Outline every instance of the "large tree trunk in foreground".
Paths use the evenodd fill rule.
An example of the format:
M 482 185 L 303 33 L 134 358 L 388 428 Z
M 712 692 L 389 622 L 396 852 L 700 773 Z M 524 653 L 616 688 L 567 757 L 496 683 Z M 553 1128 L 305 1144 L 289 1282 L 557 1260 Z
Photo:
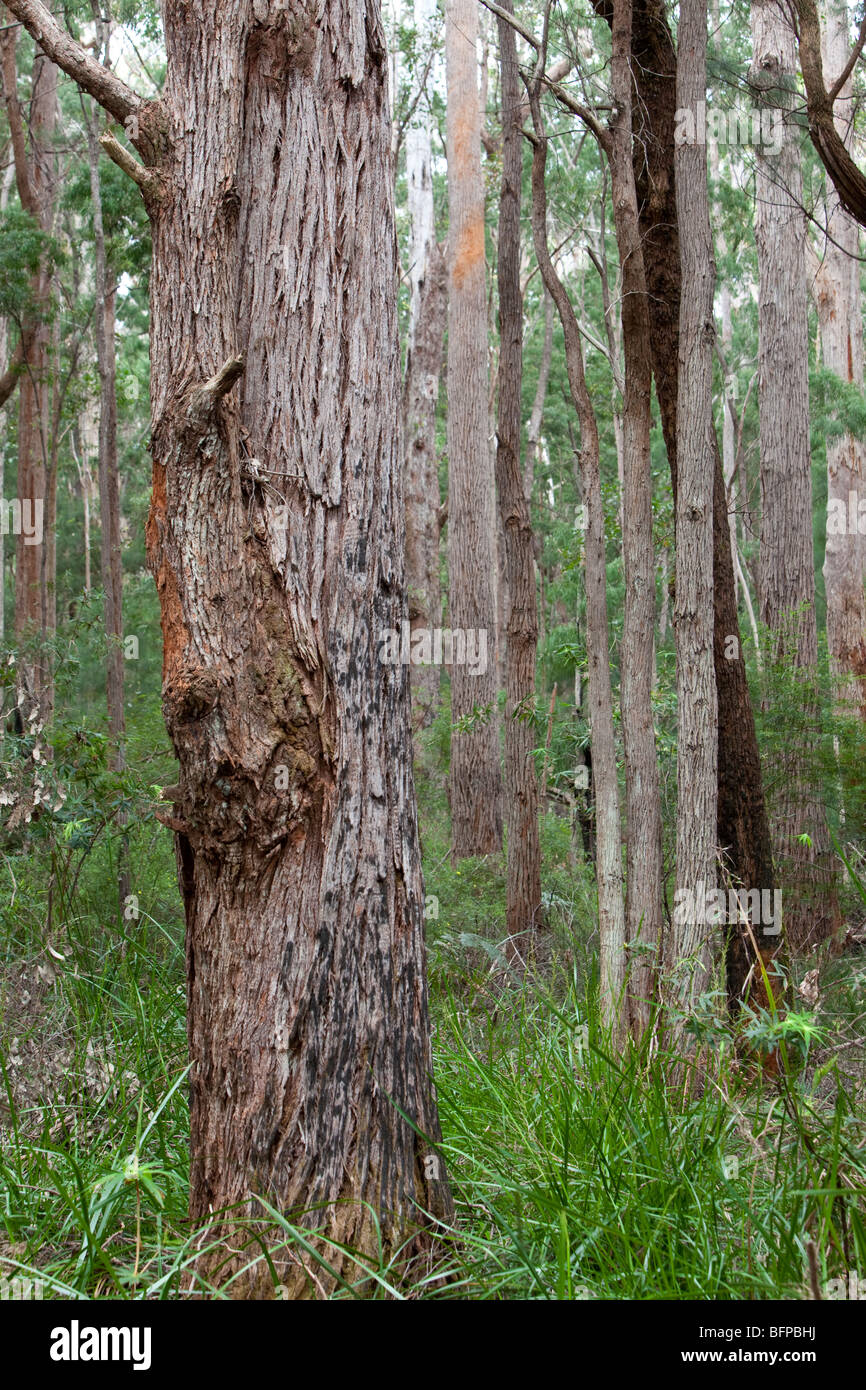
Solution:
M 224 1284 L 258 1252 L 231 1223 L 248 1219 L 266 1230 L 277 1275 L 291 1298 L 312 1292 L 298 1259 L 283 1252 L 258 1197 L 287 1213 L 326 1203 L 305 1222 L 377 1259 L 417 1249 L 427 1236 L 403 1246 L 425 1211 L 448 1216 L 451 1202 L 433 1143 L 437 1138 L 424 962 L 421 874 L 412 776 L 407 668 L 379 658 L 404 615 L 395 244 L 383 34 L 378 9 L 355 0 L 332 0 L 314 15 L 297 5 L 166 4 L 167 80 L 161 102 L 144 104 L 61 33 L 43 6 L 17 0 L 14 13 L 40 29 L 58 57 L 130 129 L 150 171 L 111 149 L 143 185 L 153 226 L 152 325 L 153 495 L 147 546 L 160 597 L 164 643 L 163 710 L 181 768 L 172 816 L 186 909 L 191 1071 L 191 1219 L 212 1225 L 223 1246 L 200 1256 L 199 1271 Z M 262 1259 L 230 1286 L 234 1297 L 272 1297 L 272 1277 Z M 329 1263 L 357 1277 L 357 1266 L 331 1246 Z
M 451 780 L 452 852 L 455 859 L 502 849 L 502 783 L 499 751 L 496 666 L 495 527 L 493 460 L 488 438 L 488 364 L 484 229 L 484 189 L 481 162 L 481 132 L 477 66 L 478 0 L 446 0 L 447 129 L 449 206 L 448 408 L 449 502 L 448 506 L 449 606 L 451 629 L 482 635 L 487 659 L 474 665 L 455 661 L 451 668 L 451 726 L 467 720 L 462 732 L 454 726 L 451 743 Z
M 547 146 L 538 86 L 533 87 L 530 98 L 535 140 L 532 165 L 532 226 L 535 251 L 545 288 L 553 300 L 563 328 L 570 393 L 580 426 L 580 474 L 582 499 L 586 508 L 585 551 L 586 621 L 593 785 L 596 819 L 596 864 L 600 949 L 600 1001 L 603 1019 L 618 1040 L 625 1034 L 627 1021 L 623 1005 L 625 986 L 625 923 L 618 776 L 611 687 L 606 555 L 597 422 L 585 378 L 578 321 L 571 301 L 550 257 L 547 233 L 547 203 L 545 179 Z
M 653 368 L 675 504 L 677 499 L 677 410 L 681 277 L 675 172 L 676 51 L 666 18 L 664 0 L 636 0 L 632 49 L 639 99 L 635 105 L 634 153 L 652 330 Z M 775 886 L 772 850 L 754 716 L 740 639 L 726 494 L 721 456 L 716 452 L 713 498 L 714 661 L 718 706 L 718 846 L 735 884 L 746 888 L 772 891 Z M 747 938 L 733 924 L 728 932 L 727 979 L 729 998 L 733 1003 L 762 983 L 752 973 L 754 952 Z
M 797 127 L 790 122 L 796 59 L 795 36 L 776 0 L 753 0 L 751 11 L 753 50 L 751 82 L 770 108 L 786 114 L 779 152 L 766 145 L 756 146 L 756 199 L 755 232 L 759 274 L 759 418 L 762 510 L 760 560 L 760 616 L 773 635 L 772 659 L 781 673 L 792 667 L 797 684 L 796 698 L 802 712 L 797 721 L 788 700 L 785 711 L 785 747 L 775 766 L 776 788 L 771 811 L 779 872 L 783 885 L 784 922 L 788 940 L 797 947 L 814 946 L 832 934 L 838 925 L 826 816 L 810 776 L 803 768 L 803 751 L 813 746 L 821 722 L 816 689 L 817 664 L 808 369 L 809 352 L 804 218 Z
M 866 446 L 849 432 L 827 442 L 828 519 L 823 570 L 827 605 L 827 640 L 840 712 L 866 717 L 866 520 L 861 520 L 858 506 L 866 496 Z M 864 366 L 859 225 L 844 210 L 834 189 L 828 185 L 828 235 L 814 283 L 814 296 L 819 318 L 824 366 L 840 379 L 863 390 Z M 825 69 L 834 76 L 844 71 L 849 49 L 846 6 L 827 4 L 825 55 Z M 840 136 L 850 144 L 854 114 L 850 79 L 844 86 L 834 109 Z
M 406 560 L 409 618 L 412 634 L 438 626 L 441 608 L 439 554 L 440 528 L 440 502 L 436 437 L 436 419 L 447 307 L 447 266 L 435 236 L 430 113 L 424 108 L 406 132 L 406 169 L 410 235 L 408 278 L 410 290 L 410 314 L 404 396 Z M 411 665 L 413 724 L 416 728 L 429 724 L 437 711 L 441 668 L 430 662 Z M 415 0 L 415 20 L 422 44 L 434 42 L 435 4 L 430 0 Z
M 498 276 L 500 344 L 496 464 L 497 487 L 506 554 L 508 603 L 506 665 L 505 756 L 507 803 L 507 927 L 509 956 L 525 960 L 533 931 L 541 922 L 541 871 L 538 818 L 538 789 L 533 751 L 535 744 L 534 711 L 536 654 L 538 633 L 534 546 L 529 507 L 521 471 L 523 302 L 520 281 L 520 218 L 522 173 L 521 94 L 514 29 L 502 18 L 498 22 L 500 52 L 503 167 L 499 219 Z M 503 0 L 503 9 L 513 11 L 513 0 Z
M 683 144 L 676 152 L 676 182 L 682 282 L 679 342 L 677 434 L 678 442 L 674 620 L 676 640 L 678 713 L 676 875 L 678 899 L 695 901 L 716 887 L 717 871 L 717 701 L 713 655 L 713 484 L 715 468 L 713 405 L 713 300 L 715 269 L 709 213 L 706 149 L 702 144 Z M 672 998 L 687 1016 L 693 1009 L 697 997 L 711 987 L 711 970 L 715 955 L 713 933 L 699 915 L 687 912 L 674 916 L 675 929 L 669 933 L 665 964 Z M 682 0 L 679 29 L 677 100 L 679 109 L 695 110 L 706 98 L 707 13 L 703 0 Z

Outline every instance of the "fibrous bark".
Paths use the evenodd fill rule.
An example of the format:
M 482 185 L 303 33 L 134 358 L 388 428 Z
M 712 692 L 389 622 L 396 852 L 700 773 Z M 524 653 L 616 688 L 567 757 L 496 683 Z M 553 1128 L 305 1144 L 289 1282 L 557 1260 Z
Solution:
M 449 488 L 448 511 L 449 606 L 451 629 L 484 633 L 488 655 L 485 670 L 473 674 L 466 663 L 451 667 L 451 779 L 452 855 L 456 859 L 502 849 L 502 782 L 499 751 L 496 668 L 495 515 L 493 460 L 488 437 L 488 364 L 484 210 L 477 53 L 478 17 L 476 0 L 446 0 L 447 131 L 449 208 L 448 271 L 448 427 Z
M 507 927 L 509 956 L 525 959 L 533 930 L 541 923 L 541 870 L 538 821 L 538 789 L 533 751 L 535 743 L 533 719 L 538 630 L 534 546 L 529 507 L 521 471 L 523 302 L 520 281 L 520 224 L 523 138 L 520 127 L 522 87 L 518 71 L 514 31 L 506 20 L 498 20 L 500 51 L 503 167 L 499 211 L 498 276 L 500 348 L 498 384 L 496 478 L 501 520 L 505 539 L 508 602 L 506 664 L 505 755 L 508 842 L 507 883 Z M 513 0 L 502 0 L 506 14 L 513 9 Z
M 777 153 L 767 143 L 756 146 L 756 199 L 755 232 L 759 273 L 759 416 L 761 484 L 760 617 L 772 633 L 771 660 L 794 671 L 801 713 L 798 737 L 792 737 L 793 710 L 786 709 L 786 749 L 776 767 L 777 784 L 771 813 L 778 866 L 783 885 L 785 930 L 789 941 L 797 947 L 816 944 L 835 931 L 837 916 L 825 812 L 803 767 L 803 749 L 814 742 L 820 718 L 815 687 L 817 665 L 808 370 L 809 352 L 804 218 L 799 147 L 791 121 L 796 55 L 794 32 L 776 0 L 752 0 L 753 59 L 750 80 L 759 98 L 785 117 Z
M 706 147 L 698 144 L 681 144 L 676 153 L 676 182 L 682 282 L 679 341 L 677 430 L 678 448 L 674 622 L 676 639 L 678 712 L 676 868 L 677 891 L 695 898 L 701 884 L 705 893 L 716 887 L 717 755 L 717 700 L 713 654 L 713 485 L 716 453 L 713 414 L 713 300 L 715 269 L 709 214 Z M 665 967 L 673 998 L 687 1016 L 699 995 L 710 988 L 715 949 L 709 926 L 686 915 L 668 935 Z M 677 107 L 694 111 L 706 97 L 707 12 L 703 0 L 682 0 L 679 27 Z
M 407 668 L 381 660 L 383 632 L 398 629 L 404 612 L 395 239 L 383 34 L 378 8 L 361 0 L 333 0 L 316 10 L 297 2 L 164 4 L 168 75 L 162 100 L 145 104 L 62 35 L 43 5 L 17 0 L 12 8 L 75 77 L 124 122 L 145 162 L 137 174 L 151 217 L 154 247 L 151 326 L 153 499 L 146 539 L 160 600 L 164 643 L 163 706 L 181 772 L 171 814 L 186 912 L 189 1005 L 192 1221 L 213 1226 L 199 1258 L 199 1273 L 230 1285 L 234 1297 L 272 1297 L 274 1283 L 264 1261 L 251 1265 L 235 1222 L 264 1222 L 276 1274 L 291 1298 L 310 1294 L 301 1254 L 283 1250 L 258 1197 L 372 1258 L 408 1255 L 428 1238 L 411 1234 L 426 1212 L 448 1217 L 451 1203 L 438 1155 L 423 947 L 423 896 L 412 776 Z M 351 1257 L 330 1246 L 331 1266 L 357 1277 Z

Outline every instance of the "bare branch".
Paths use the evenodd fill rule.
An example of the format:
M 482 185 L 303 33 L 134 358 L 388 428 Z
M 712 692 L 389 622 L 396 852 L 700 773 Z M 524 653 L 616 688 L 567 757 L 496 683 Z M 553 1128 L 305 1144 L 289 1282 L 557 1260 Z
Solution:
M 144 105 L 143 100 L 112 72 L 101 64 L 56 21 L 41 0 L 9 0 L 6 6 L 28 31 L 49 58 L 69 75 L 122 125 Z
M 227 395 L 243 373 L 246 365 L 244 355 L 241 353 L 227 360 L 215 375 L 193 391 L 190 398 L 188 410 L 188 418 L 193 427 L 198 427 L 212 415 L 218 402 Z
M 22 329 L 19 342 L 9 361 L 7 369 L 0 377 L 0 408 L 4 405 L 12 393 L 24 366 L 34 335 L 34 330 L 32 325 Z
M 133 157 L 131 153 L 110 134 L 106 132 L 100 136 L 100 142 L 105 152 L 141 189 L 143 194 L 149 198 L 158 199 L 162 191 L 162 181 L 160 175 L 154 171 L 149 170 Z
M 853 71 L 866 43 L 866 15 L 864 15 L 857 41 L 846 65 L 839 77 L 833 84 L 828 93 L 828 100 L 832 104 L 841 91 Z

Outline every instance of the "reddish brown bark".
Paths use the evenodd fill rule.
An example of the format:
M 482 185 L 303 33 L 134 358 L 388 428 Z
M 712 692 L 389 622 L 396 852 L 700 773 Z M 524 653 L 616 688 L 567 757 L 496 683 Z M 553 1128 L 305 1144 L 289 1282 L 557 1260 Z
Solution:
M 164 644 L 163 712 L 181 767 L 172 816 L 187 918 L 191 1126 L 191 1217 L 224 1243 L 200 1256 L 199 1272 L 223 1283 L 249 1262 L 237 1220 L 265 1226 L 277 1276 L 292 1298 L 315 1293 L 297 1258 L 283 1251 L 258 1197 L 377 1260 L 430 1243 L 412 1232 L 427 1211 L 448 1217 L 451 1201 L 438 1158 L 423 945 L 423 894 L 412 778 L 407 668 L 381 661 L 381 633 L 398 628 L 404 610 L 395 241 L 383 34 L 378 11 L 355 0 L 335 0 L 314 12 L 297 3 L 243 6 L 164 4 L 168 74 L 162 100 L 145 106 L 111 74 L 94 75 L 87 54 L 52 37 L 57 27 L 42 5 L 16 0 L 15 15 L 40 30 L 60 61 L 130 126 L 150 173 L 120 155 L 145 190 L 154 241 L 151 324 L 153 495 L 147 547 L 160 598 Z M 272 1297 L 273 1280 L 263 1260 L 230 1285 L 236 1297 Z M 330 1264 L 358 1278 L 352 1259 L 330 1247 Z
M 505 741 L 506 797 L 508 837 L 507 890 L 508 953 L 512 960 L 525 960 L 531 945 L 531 934 L 541 921 L 541 869 L 538 820 L 538 789 L 533 752 L 535 741 L 533 719 L 538 628 L 533 534 L 521 467 L 523 302 L 520 281 L 520 221 L 522 172 L 521 95 L 514 30 L 502 18 L 498 22 L 500 52 L 503 168 L 500 197 L 497 277 L 498 281 L 500 342 L 498 392 L 496 475 L 500 514 L 505 540 L 508 605 L 507 618 Z M 513 10 L 513 0 L 502 0 L 506 14 Z

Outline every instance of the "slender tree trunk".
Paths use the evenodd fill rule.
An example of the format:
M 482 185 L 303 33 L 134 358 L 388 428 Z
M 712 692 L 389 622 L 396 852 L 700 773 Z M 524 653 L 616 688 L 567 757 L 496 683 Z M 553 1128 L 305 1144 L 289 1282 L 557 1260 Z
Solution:
M 162 99 L 145 104 L 70 40 L 35 0 L 13 0 L 14 11 L 129 131 L 148 168 L 105 143 L 145 190 L 154 242 L 151 321 L 153 497 L 146 539 L 160 600 L 164 643 L 163 706 L 181 772 L 172 813 L 186 913 L 191 1067 L 191 1220 L 212 1227 L 198 1269 L 242 1298 L 274 1295 L 266 1261 L 251 1264 L 241 1221 L 255 1222 L 267 1238 L 275 1273 L 291 1298 L 313 1295 L 301 1251 L 286 1253 L 260 1199 L 377 1261 L 429 1246 L 429 1235 L 412 1233 L 427 1211 L 448 1218 L 451 1203 L 438 1156 L 423 941 L 423 894 L 411 762 L 408 676 L 404 665 L 384 658 L 405 611 L 400 472 L 400 377 L 396 314 L 397 269 L 384 37 L 378 7 L 334 0 L 314 12 L 295 4 L 164 6 L 168 74 Z M 350 1256 L 330 1245 L 326 1258 L 340 1271 L 360 1277 Z
M 866 718 L 866 523 L 849 524 L 866 505 L 866 449 L 861 441 L 848 433 L 827 442 L 828 518 L 823 571 L 827 604 L 827 639 L 840 711 Z M 824 366 L 841 379 L 863 390 L 864 366 L 859 226 L 841 206 L 835 189 L 828 185 L 828 237 L 813 288 L 819 318 Z M 847 6 L 827 0 L 823 69 L 834 78 L 843 72 L 849 53 Z M 854 114 L 850 78 L 835 101 L 836 122 L 841 136 L 850 147 Z
M 508 606 L 506 664 L 505 755 L 507 822 L 507 929 L 509 958 L 526 960 L 533 930 L 541 924 L 541 871 L 538 818 L 538 791 L 533 751 L 535 742 L 533 719 L 538 628 L 533 533 L 521 470 L 523 302 L 520 281 L 520 225 L 522 176 L 521 89 L 514 30 L 505 20 L 498 20 L 500 55 L 503 165 L 499 217 L 498 276 L 500 349 L 496 463 L 496 481 L 506 552 Z M 502 0 L 506 13 L 513 13 L 513 0 Z
M 116 288 L 106 258 L 99 165 L 99 117 L 94 103 L 89 113 L 88 132 L 91 200 L 94 234 L 95 290 L 96 308 L 94 317 L 97 366 L 100 384 L 98 450 L 98 479 L 100 506 L 100 547 L 101 573 L 104 596 L 104 627 L 106 642 L 106 684 L 109 742 L 109 763 L 118 772 L 125 766 L 124 740 L 125 732 L 124 697 L 122 593 L 122 567 L 117 439 L 116 362 L 115 351 L 115 310 Z M 95 1 L 92 7 L 101 49 L 107 53 L 108 45 Z
M 70 435 L 71 447 L 76 464 L 82 496 L 83 525 L 84 575 L 84 594 L 89 594 L 92 586 L 91 565 L 91 499 L 93 484 L 86 431 L 82 428 L 83 420 L 74 425 Z
M 18 650 L 18 696 L 25 721 L 34 710 L 44 722 L 49 716 L 50 656 L 46 649 L 44 586 L 46 471 L 48 444 L 48 357 L 49 329 L 46 321 L 50 287 L 50 271 L 43 259 L 32 280 L 31 291 L 35 329 L 29 337 L 19 387 L 17 496 L 23 513 L 28 512 L 33 523 L 38 519 L 36 534 L 26 535 L 24 527 L 17 537 L 15 579 L 15 639 Z M 33 60 L 27 138 L 17 96 L 16 49 L 17 30 L 11 30 L 3 45 L 4 88 L 20 203 L 45 233 L 51 231 L 55 191 L 55 172 L 52 146 L 57 114 L 57 68 L 38 48 Z
M 777 787 L 772 809 L 787 938 L 795 947 L 815 946 L 839 926 L 824 809 L 802 765 L 802 753 L 817 737 L 820 715 L 815 687 L 817 663 L 808 372 L 809 353 L 804 220 L 797 130 L 790 120 L 796 69 L 795 36 L 776 0 L 753 0 L 751 8 L 753 51 L 751 82 L 772 109 L 787 114 L 778 153 L 769 144 L 756 147 L 756 203 L 755 232 L 759 272 L 759 414 L 761 473 L 760 615 L 773 636 L 772 662 L 793 668 L 801 686 L 802 722 L 794 734 L 792 710 L 785 710 L 789 746 L 776 767 Z
M 677 498 L 677 409 L 681 278 L 675 171 L 676 51 L 666 17 L 664 0 L 636 0 L 633 31 L 634 69 L 639 98 L 635 106 L 634 156 L 650 307 L 654 375 L 675 503 Z M 713 501 L 714 655 L 719 718 L 718 759 L 718 843 L 727 869 L 739 887 L 772 891 L 775 885 L 772 851 L 754 716 L 739 632 L 731 542 L 721 456 L 716 449 Z M 747 987 L 760 998 L 761 986 L 752 969 L 754 953 L 747 940 L 734 925 L 728 932 L 727 979 L 730 1002 L 742 999 Z
M 609 153 L 615 228 L 620 257 L 625 385 L 623 412 L 623 555 L 625 586 L 621 664 L 621 708 L 626 777 L 627 871 L 626 921 L 628 945 L 633 950 L 629 989 L 630 1023 L 636 1037 L 648 1027 L 662 926 L 662 835 L 660 790 L 651 697 L 654 665 L 655 596 L 650 445 L 652 371 L 650 319 L 632 157 L 632 0 L 614 0 L 612 26 L 612 90 L 616 113 L 611 129 Z
M 449 504 L 449 604 L 452 629 L 483 634 L 488 656 L 483 671 L 455 661 L 451 669 L 452 726 L 467 720 L 463 730 L 454 727 L 451 744 L 452 855 L 455 859 L 502 850 L 502 782 L 499 751 L 496 665 L 495 506 L 492 456 L 488 440 L 487 339 L 484 226 L 484 189 L 481 162 L 481 122 L 478 89 L 478 8 L 476 0 L 446 0 L 447 126 L 449 209 L 448 404 Z
M 586 508 L 585 551 L 586 618 L 593 785 L 596 815 L 596 875 L 598 898 L 600 949 L 600 1001 L 604 1020 L 620 1038 L 627 1024 L 622 1007 L 625 987 L 625 923 L 618 778 L 610 671 L 606 556 L 597 423 L 586 383 L 578 322 L 568 294 L 553 265 L 547 241 L 547 203 L 545 181 L 547 144 L 537 83 L 530 97 L 535 138 L 532 166 L 532 225 L 535 251 L 545 287 L 553 299 L 563 327 L 570 392 L 580 426 L 580 463 L 581 495 Z
M 544 338 L 535 395 L 527 429 L 527 449 L 524 470 L 524 490 L 528 504 L 532 503 L 536 470 L 542 459 L 541 432 L 553 352 L 553 339 L 554 303 L 545 287 L 543 298 L 544 322 Z
M 88 117 L 88 145 L 94 241 L 95 281 L 95 340 L 100 387 L 98 453 L 98 480 L 100 504 L 100 552 L 104 605 L 104 628 L 106 643 L 106 689 L 108 724 L 108 763 L 117 774 L 125 768 L 125 734 L 122 591 L 123 576 L 120 525 L 120 497 L 118 468 L 115 326 L 116 284 L 107 264 L 99 167 L 99 115 L 93 102 Z M 118 875 L 118 898 L 121 911 L 130 890 L 127 841 L 121 836 Z M 109 32 L 102 22 L 97 0 L 92 0 L 91 10 L 99 44 L 107 62 L 109 51 Z M 121 827 L 126 823 L 122 814 Z
M 441 609 L 439 551 L 439 483 L 436 450 L 436 418 L 447 307 L 447 269 L 444 255 L 435 238 L 431 143 L 428 112 L 421 112 L 406 132 L 406 168 L 411 235 L 409 250 L 410 317 L 404 391 L 404 434 L 406 454 L 406 564 L 411 632 L 429 631 L 439 623 Z M 433 662 L 411 666 L 414 726 L 423 727 L 433 719 L 439 698 L 440 670 Z M 416 27 L 424 43 L 432 43 L 435 6 L 430 0 L 416 0 L 414 10 Z
M 713 485 L 715 466 L 715 441 L 713 415 L 713 304 L 715 269 L 709 213 L 706 150 L 702 144 L 682 144 L 676 153 L 676 186 L 682 281 L 679 341 L 677 436 L 678 452 L 674 626 L 676 638 L 678 706 L 676 876 L 678 903 L 702 901 L 716 887 L 717 773 L 718 715 L 713 653 Z M 697 997 L 710 988 L 714 949 L 708 924 L 695 912 L 674 913 L 674 929 L 668 934 L 665 967 L 672 998 L 687 1015 L 693 1010 Z M 707 11 L 704 0 L 682 0 L 680 12 L 677 90 L 678 108 L 694 111 L 706 98 Z
M 0 647 L 5 643 L 5 535 L 0 527 Z M 8 199 L 14 180 L 14 163 L 10 163 L 0 182 L 0 215 L 5 214 L 8 204 Z M 0 316 L 0 362 L 4 367 L 4 374 L 10 369 L 6 367 L 8 347 L 8 322 L 5 316 Z M 4 452 L 0 447 L 0 498 L 5 497 Z M 6 398 L 0 398 L 0 411 L 5 403 Z M 0 723 L 0 740 L 2 740 L 3 728 Z M 14 386 L 10 382 L 10 394 Z

